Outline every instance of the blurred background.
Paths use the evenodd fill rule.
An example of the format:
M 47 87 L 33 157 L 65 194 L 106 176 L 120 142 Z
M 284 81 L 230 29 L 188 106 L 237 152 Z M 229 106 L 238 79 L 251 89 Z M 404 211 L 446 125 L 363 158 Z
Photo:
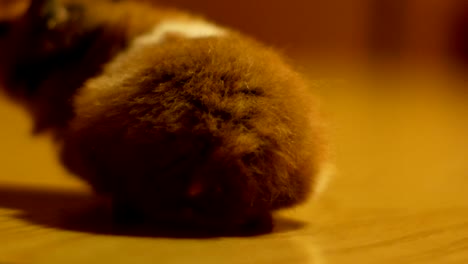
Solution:
M 387 59 L 396 62 L 409 62 L 437 66 L 453 63 L 468 66 L 468 1 L 464 0 L 308 0 L 273 1 L 261 0 L 218 1 L 214 0 L 160 0 L 159 3 L 198 12 L 217 22 L 237 28 L 263 41 L 274 45 L 289 54 L 304 58 L 304 56 L 337 61 L 365 61 L 379 59 Z
M 150 2 L 165 6 L 173 7 L 201 14 L 213 21 L 239 30 L 277 48 L 284 53 L 298 59 L 320 62 L 321 66 L 325 63 L 346 64 L 383 62 L 402 65 L 416 65 L 435 68 L 450 67 L 468 67 L 468 1 L 464 0 L 312 0 L 291 0 L 287 1 L 249 0 L 224 1 L 210 0 L 132 0 Z M 18 12 L 27 4 L 28 0 L 0 0 L 1 6 L 0 17 L 10 16 Z

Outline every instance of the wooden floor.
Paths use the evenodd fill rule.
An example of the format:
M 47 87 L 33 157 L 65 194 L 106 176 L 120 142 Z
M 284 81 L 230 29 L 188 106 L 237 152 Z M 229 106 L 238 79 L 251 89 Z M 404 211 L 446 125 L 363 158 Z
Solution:
M 55 159 L 53 146 L 45 138 L 33 138 L 29 136 L 30 124 L 23 112 L 2 98 L 0 104 L 0 264 L 38 263 L 56 264 L 73 263 L 223 263 L 361 263 L 468 263 L 468 110 L 467 97 L 455 91 L 463 85 L 429 74 L 413 79 L 384 77 L 325 80 L 314 80 L 313 87 L 323 99 L 323 108 L 330 121 L 332 148 L 337 170 L 336 174 L 327 191 L 320 197 L 298 208 L 277 215 L 275 233 L 264 236 L 245 238 L 191 239 L 154 237 L 141 233 L 111 232 L 106 214 L 88 212 L 94 201 L 83 186 L 64 171 Z M 442 88 L 455 92 L 440 92 Z

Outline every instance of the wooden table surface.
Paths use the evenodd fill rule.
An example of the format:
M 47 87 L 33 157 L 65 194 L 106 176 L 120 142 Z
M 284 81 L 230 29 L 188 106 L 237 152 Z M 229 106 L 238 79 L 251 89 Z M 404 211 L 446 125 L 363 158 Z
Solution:
M 91 211 L 94 200 L 85 187 L 61 168 L 56 159 L 53 146 L 46 138 L 29 136 L 30 123 L 23 111 L 1 97 L 0 104 L 0 264 L 38 263 L 243 263 L 453 263 L 468 264 L 468 105 L 462 93 L 441 92 L 442 88 L 453 88 L 464 85 L 439 78 L 429 78 L 429 73 L 418 80 L 383 78 L 328 80 L 314 80 L 313 87 L 322 98 L 323 108 L 330 121 L 332 149 L 337 170 L 336 174 L 327 191 L 320 197 L 298 208 L 279 213 L 276 219 L 276 228 L 274 234 L 245 238 L 187 239 L 151 236 L 144 233 L 114 232 L 105 214 Z

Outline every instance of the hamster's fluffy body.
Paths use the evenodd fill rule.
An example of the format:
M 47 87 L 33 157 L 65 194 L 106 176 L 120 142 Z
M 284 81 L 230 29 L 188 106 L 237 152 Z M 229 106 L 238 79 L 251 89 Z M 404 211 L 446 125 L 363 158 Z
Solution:
M 89 183 L 98 193 L 109 196 L 124 213 L 137 212 L 148 219 L 173 221 L 223 229 L 235 229 L 257 219 L 269 218 L 272 211 L 301 203 L 314 191 L 324 156 L 321 122 L 317 117 L 316 105 L 303 79 L 273 50 L 245 36 L 186 13 L 159 8 L 151 4 L 133 1 L 79 0 L 33 0 L 27 12 L 11 23 L 0 40 L 2 60 L 0 64 L 0 79 L 11 97 L 23 102 L 33 115 L 37 131 L 49 130 L 53 132 L 61 149 L 60 156 L 66 168 Z

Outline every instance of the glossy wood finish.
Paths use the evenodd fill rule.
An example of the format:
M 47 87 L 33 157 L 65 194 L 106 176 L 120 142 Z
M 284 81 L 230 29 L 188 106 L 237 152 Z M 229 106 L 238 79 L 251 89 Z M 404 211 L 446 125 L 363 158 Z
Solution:
M 84 186 L 60 167 L 54 155 L 54 148 L 45 138 L 30 138 L 28 120 L 23 112 L 2 98 L 0 104 L 0 263 L 264 263 L 468 263 L 468 106 L 462 92 L 441 92 L 442 88 L 464 88 L 462 84 L 425 73 L 420 79 L 378 78 L 374 75 L 362 79 L 344 80 L 313 80 L 313 87 L 323 99 L 323 107 L 330 120 L 332 149 L 336 162 L 337 172 L 328 190 L 320 197 L 298 208 L 282 212 L 277 216 L 275 233 L 258 237 L 202 239 L 172 238 L 146 233 L 113 229 L 106 213 L 92 210 L 95 201 Z

